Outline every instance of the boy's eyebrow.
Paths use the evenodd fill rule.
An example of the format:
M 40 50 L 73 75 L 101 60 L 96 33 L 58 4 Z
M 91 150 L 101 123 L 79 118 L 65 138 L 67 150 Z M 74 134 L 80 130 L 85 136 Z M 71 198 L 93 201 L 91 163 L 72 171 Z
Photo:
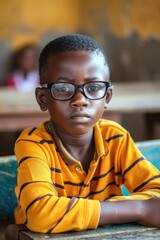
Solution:
M 74 79 L 67 77 L 59 77 L 55 82 L 68 81 L 74 81 Z
M 74 78 L 64 77 L 59 77 L 55 82 L 67 81 L 68 82 L 73 82 L 76 80 Z M 97 77 L 88 77 L 83 79 L 86 81 L 94 81 L 101 80 L 101 78 Z
M 92 81 L 103 80 L 101 78 L 97 77 L 88 77 L 90 78 L 85 78 L 86 81 Z

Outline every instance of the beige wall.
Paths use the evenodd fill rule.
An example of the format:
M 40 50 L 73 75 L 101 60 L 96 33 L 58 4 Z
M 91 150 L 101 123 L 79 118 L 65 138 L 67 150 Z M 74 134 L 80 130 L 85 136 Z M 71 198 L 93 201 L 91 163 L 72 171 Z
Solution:
M 0 26 L 1 24 L 0 32 L 0 36 L 1 40 L 5 40 L 14 47 L 16 47 L 23 42 L 32 40 L 37 41 L 42 38 L 45 33 L 50 32 L 57 32 L 74 31 L 78 28 L 80 23 L 79 8 L 79 4 L 80 0 L 25 0 L 27 1 L 19 0 L 5 0 L 7 1 L 0 0 L 1 10 Z
M 84 22 L 87 30 L 89 28 L 93 32 L 98 23 L 101 29 L 102 25 L 104 30 L 108 28 L 114 34 L 120 37 L 124 36 L 125 37 L 129 35 L 132 31 L 136 31 L 142 38 L 148 38 L 152 36 L 160 37 L 160 0 L 90 0 L 86 1 L 84 0 L 83 8 L 85 15 Z
M 160 36 L 160 0 L 90 0 L 25 0 L 27 1 L 19 0 L 0 0 L 1 11 L 0 26 L 0 37 L 1 41 L 7 41 L 10 45 L 16 46 L 24 41 L 33 40 L 39 41 L 46 32 L 75 32 L 80 30 L 93 33 L 100 32 L 100 30 L 109 31 L 118 36 L 126 36 L 130 35 L 132 31 L 136 31 L 142 38 L 147 38 L 152 36 L 156 37 Z
M 160 0 L 24 0 L 0 0 L 0 12 L 1 10 L 0 24 L 0 84 L 4 81 L 4 77 L 7 66 L 7 62 L 10 56 L 12 50 L 20 46 L 26 42 L 33 41 L 39 43 L 41 48 L 49 41 L 58 35 L 70 32 L 79 32 L 89 34 L 97 39 L 109 51 L 113 81 L 129 81 L 147 79 L 151 78 L 149 71 L 152 72 L 153 78 L 159 78 L 160 74 L 157 69 L 159 69 L 157 64 L 159 57 L 158 53 L 160 44 Z M 139 76 L 135 76 L 135 68 L 141 68 L 137 71 L 142 71 Z M 146 50 L 149 54 L 146 57 Z M 148 57 L 151 59 L 148 64 Z

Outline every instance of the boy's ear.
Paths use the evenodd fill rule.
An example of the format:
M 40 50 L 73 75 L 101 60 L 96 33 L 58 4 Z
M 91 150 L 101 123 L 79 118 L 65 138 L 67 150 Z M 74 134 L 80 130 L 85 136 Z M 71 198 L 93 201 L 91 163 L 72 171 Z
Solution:
M 107 108 L 110 101 L 112 97 L 112 89 L 109 89 L 107 92 L 106 97 L 106 101 L 105 108 Z
M 35 91 L 36 99 L 42 111 L 46 111 L 48 109 L 46 95 L 45 97 L 44 91 L 45 90 L 39 87 L 37 87 Z

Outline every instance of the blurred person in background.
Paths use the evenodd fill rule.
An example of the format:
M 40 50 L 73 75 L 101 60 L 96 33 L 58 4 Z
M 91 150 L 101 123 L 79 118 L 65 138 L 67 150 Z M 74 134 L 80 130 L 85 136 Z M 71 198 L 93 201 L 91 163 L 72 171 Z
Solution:
M 14 88 L 20 91 L 27 91 L 34 90 L 32 89 L 38 86 L 39 80 L 37 61 L 38 55 L 38 47 L 34 44 L 26 44 L 20 48 L 13 54 L 6 79 L 4 84 L 8 87 Z

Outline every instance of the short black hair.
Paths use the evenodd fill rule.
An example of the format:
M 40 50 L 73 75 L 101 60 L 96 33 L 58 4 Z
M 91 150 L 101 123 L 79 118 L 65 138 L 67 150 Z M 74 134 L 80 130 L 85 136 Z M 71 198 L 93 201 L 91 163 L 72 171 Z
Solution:
M 39 69 L 40 81 L 42 80 L 42 76 L 46 68 L 48 60 L 49 57 L 52 56 L 56 53 L 61 52 L 76 51 L 80 51 L 97 52 L 97 54 L 102 54 L 105 60 L 106 65 L 108 66 L 108 62 L 106 54 L 104 50 L 101 45 L 97 43 L 97 41 L 90 37 L 85 35 L 79 34 L 68 34 L 59 37 L 55 39 L 50 42 L 45 46 L 40 54 L 39 61 Z

